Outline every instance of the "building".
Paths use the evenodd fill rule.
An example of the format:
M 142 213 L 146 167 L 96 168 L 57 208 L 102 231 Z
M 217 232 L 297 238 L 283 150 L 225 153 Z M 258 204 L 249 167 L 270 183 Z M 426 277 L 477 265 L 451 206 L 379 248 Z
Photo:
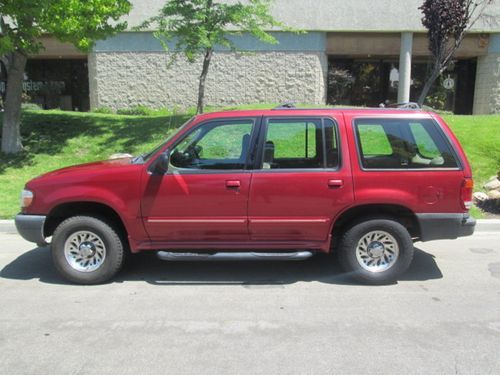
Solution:
M 270 103 L 289 101 L 320 104 L 375 105 L 385 101 L 398 102 L 416 99 L 429 70 L 429 55 L 425 30 L 421 24 L 421 14 L 418 8 L 424 0 L 359 0 L 348 2 L 337 0 L 274 0 L 273 15 L 287 25 L 308 31 L 304 34 L 275 32 L 279 43 L 274 45 L 264 44 L 247 35 L 235 36 L 235 44 L 246 53 L 235 53 L 221 48 L 216 51 L 207 80 L 206 103 L 212 105 L 230 105 L 261 102 Z M 33 100 L 47 107 L 58 105 L 66 109 L 83 110 L 105 107 L 116 109 L 141 105 L 153 107 L 188 107 L 196 105 L 197 81 L 201 70 L 200 63 L 190 64 L 180 58 L 167 68 L 169 57 L 150 31 L 138 32 L 129 30 L 106 40 L 98 41 L 90 54 L 84 55 L 69 46 L 46 39 L 46 52 L 29 61 L 25 85 Z M 433 106 L 461 113 L 487 114 L 500 112 L 500 25 L 492 22 L 477 22 L 456 55 L 456 61 L 433 88 L 429 100 Z M 127 18 L 130 29 L 155 13 L 164 0 L 133 0 L 134 8 Z M 500 4 L 494 4 L 487 12 L 500 17 Z

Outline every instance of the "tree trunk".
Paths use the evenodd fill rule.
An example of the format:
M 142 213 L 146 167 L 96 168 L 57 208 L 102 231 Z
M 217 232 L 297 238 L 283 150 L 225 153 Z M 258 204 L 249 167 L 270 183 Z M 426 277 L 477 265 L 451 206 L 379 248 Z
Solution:
M 426 82 L 418 99 L 418 104 L 421 108 L 422 107 L 432 85 L 439 76 L 440 74 L 440 70 L 437 64 L 435 64 L 431 74 L 427 81 Z
M 204 58 L 202 72 L 199 79 L 198 103 L 197 106 L 197 114 L 203 113 L 204 107 L 205 84 L 206 78 L 208 73 L 209 67 L 213 53 L 213 48 L 208 48 L 205 53 Z
M 2 136 L 1 150 L 6 153 L 16 153 L 21 151 L 22 147 L 20 134 L 21 108 L 24 72 L 27 60 L 27 56 L 20 52 L 16 51 L 11 53 L 9 66 L 7 70 L 7 78 L 6 97 L 4 105 L 4 110 Z

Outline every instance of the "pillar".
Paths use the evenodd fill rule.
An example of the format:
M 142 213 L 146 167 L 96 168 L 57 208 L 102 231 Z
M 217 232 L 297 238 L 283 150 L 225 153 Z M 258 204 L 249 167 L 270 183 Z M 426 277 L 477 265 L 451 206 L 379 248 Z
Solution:
M 399 62 L 399 73 L 398 96 L 398 103 L 405 103 L 410 101 L 411 72 L 412 51 L 413 39 L 413 32 L 402 32 L 401 35 L 401 42 Z

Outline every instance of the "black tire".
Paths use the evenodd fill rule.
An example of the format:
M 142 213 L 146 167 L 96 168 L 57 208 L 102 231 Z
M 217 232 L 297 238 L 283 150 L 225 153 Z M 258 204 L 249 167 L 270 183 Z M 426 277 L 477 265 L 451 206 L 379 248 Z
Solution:
M 51 251 L 54 264 L 59 273 L 66 279 L 74 283 L 90 285 L 103 283 L 111 279 L 121 268 L 123 264 L 125 253 L 124 246 L 121 238 L 115 229 L 103 220 L 99 218 L 88 216 L 75 216 L 67 219 L 60 224 L 56 229 L 53 235 L 51 247 Z M 74 268 L 66 258 L 65 251 L 65 243 L 71 236 L 80 231 L 90 232 L 98 236 L 104 245 L 105 251 L 105 256 L 98 268 L 89 272 L 85 272 Z
M 373 218 L 360 222 L 350 227 L 344 234 L 341 239 L 338 249 L 338 255 L 341 266 L 351 276 L 362 283 L 374 285 L 386 284 L 395 282 L 399 276 L 407 270 L 412 261 L 414 252 L 413 242 L 407 230 L 404 226 L 392 219 Z M 364 236 L 376 231 L 388 233 L 395 241 L 399 250 L 397 257 L 389 268 L 377 272 L 366 269 L 356 255 L 358 244 Z M 366 268 L 370 266 L 365 263 Z M 365 258 L 371 261 L 372 258 Z M 375 262 L 372 266 L 376 266 Z

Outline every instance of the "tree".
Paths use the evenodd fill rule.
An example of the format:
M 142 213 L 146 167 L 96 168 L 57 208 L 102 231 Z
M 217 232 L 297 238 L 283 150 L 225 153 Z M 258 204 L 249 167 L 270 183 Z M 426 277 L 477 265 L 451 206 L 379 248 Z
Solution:
M 20 132 L 22 87 L 24 74 L 28 56 L 37 54 L 44 48 L 39 41 L 39 37 L 45 34 L 49 34 L 61 41 L 71 43 L 81 50 L 86 51 L 92 47 L 93 41 L 104 38 L 126 28 L 126 22 L 119 22 L 119 18 L 130 11 L 131 5 L 128 0 L 0 0 L 0 20 L 1 24 L 0 39 L 0 56 L 7 69 L 7 88 L 4 109 L 1 150 L 6 153 L 16 153 L 22 150 Z
M 277 43 L 276 39 L 264 30 L 274 27 L 284 26 L 270 15 L 270 8 L 272 0 L 249 0 L 244 4 L 240 1 L 234 1 L 228 4 L 212 0 L 167 0 L 156 16 L 152 17 L 139 26 L 139 30 L 153 26 L 156 30 L 154 34 L 156 38 L 160 40 L 165 50 L 170 51 L 167 42 L 175 40 L 174 59 L 181 50 L 189 62 L 194 63 L 199 55 L 203 55 L 202 69 L 199 78 L 197 113 L 202 113 L 204 108 L 205 83 L 215 46 L 223 46 L 235 52 L 236 48 L 229 36 L 246 32 L 267 43 Z
M 419 105 L 422 106 L 432 85 L 435 81 L 448 67 L 453 60 L 454 55 L 460 46 L 466 34 L 476 22 L 479 18 L 486 18 L 486 8 L 495 1 L 493 0 L 425 0 L 422 6 L 418 8 L 423 12 L 422 24 L 428 31 L 429 49 L 431 53 L 432 64 L 431 73 L 424 85 L 418 100 Z

